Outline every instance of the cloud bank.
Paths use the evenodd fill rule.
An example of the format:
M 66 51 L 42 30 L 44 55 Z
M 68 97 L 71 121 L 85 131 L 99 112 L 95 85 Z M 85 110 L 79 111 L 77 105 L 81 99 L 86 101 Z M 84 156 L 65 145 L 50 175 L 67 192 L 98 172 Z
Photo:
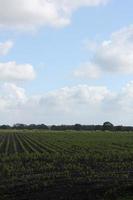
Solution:
M 15 28 L 24 30 L 27 29 L 29 30 L 38 27 L 46 25 L 56 27 L 60 27 L 65 26 L 69 24 L 71 20 L 71 16 L 74 11 L 81 7 L 86 6 L 96 6 L 100 5 L 105 4 L 109 1 L 107 0 L 56 0 L 11 0 L 0 0 L 0 27 L 3 28 Z
M 35 95 L 31 96 L 27 95 L 24 89 L 13 84 L 9 83 L 4 84 L 0 89 L 0 109 L 1 123 L 6 123 L 7 121 L 12 124 L 17 122 L 26 123 L 36 123 L 59 124 L 70 124 L 77 123 L 88 124 L 102 123 L 107 120 L 108 120 L 116 124 L 125 124 L 127 125 L 132 123 L 133 109 L 132 110 L 133 94 L 133 80 L 126 85 L 122 89 L 116 93 L 112 92 L 105 86 L 101 87 L 97 87 L 85 85 L 80 85 L 73 87 L 67 87 L 63 88 L 40 95 Z

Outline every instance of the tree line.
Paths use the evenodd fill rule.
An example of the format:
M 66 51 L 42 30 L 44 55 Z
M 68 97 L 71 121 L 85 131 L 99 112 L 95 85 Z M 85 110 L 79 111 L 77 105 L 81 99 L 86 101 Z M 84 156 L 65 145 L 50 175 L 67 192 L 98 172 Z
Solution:
M 37 129 L 41 130 L 45 130 L 62 131 L 68 130 L 85 131 L 107 131 L 105 130 L 112 131 L 133 131 L 133 126 L 126 126 L 118 125 L 120 126 L 115 126 L 110 122 L 105 122 L 101 125 L 83 125 L 79 124 L 71 125 L 54 125 L 50 126 L 43 124 L 34 124 L 26 125 L 28 124 L 23 124 L 17 123 L 19 124 L 14 124 L 13 126 L 7 125 L 0 125 L 0 129 L 16 129 L 21 130 L 25 129 L 32 130 Z

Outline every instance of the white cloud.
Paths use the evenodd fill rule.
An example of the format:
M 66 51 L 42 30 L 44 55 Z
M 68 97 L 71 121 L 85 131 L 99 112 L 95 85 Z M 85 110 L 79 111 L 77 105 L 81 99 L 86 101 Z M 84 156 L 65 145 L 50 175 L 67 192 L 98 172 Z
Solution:
M 95 63 L 100 66 L 103 70 L 110 72 L 126 73 L 127 74 L 133 73 L 133 26 L 129 26 L 131 27 L 125 28 L 117 32 L 112 34 L 111 40 L 108 41 L 104 41 L 101 45 L 97 50 L 96 55 L 95 53 L 94 59 Z
M 8 113 L 5 119 L 5 123 L 13 123 L 17 122 L 30 123 L 40 123 L 42 122 L 51 124 L 52 123 L 68 123 L 85 122 L 90 120 L 94 120 L 94 117 L 100 112 L 102 104 L 105 98 L 112 98 L 112 93 L 105 87 L 90 87 L 87 85 L 80 85 L 73 87 L 66 87 L 43 95 L 33 96 L 27 96 L 24 89 L 17 86 L 13 84 L 5 84 L 1 87 L 0 96 L 0 105 L 1 115 L 7 113 Z M 9 120 L 9 115 L 11 117 Z
M 7 93 L 8 98 L 11 99 L 19 100 L 23 102 L 27 99 L 26 97 L 25 90 L 23 88 L 19 87 L 12 83 L 5 83 L 3 86 L 3 90 L 6 92 L 5 97 Z
M 15 109 L 21 105 L 26 102 L 27 98 L 25 92 L 25 90 L 23 88 L 19 87 L 12 83 L 4 83 L 0 88 L 0 110 L 4 112 L 10 111 L 10 114 L 13 118 L 12 110 Z
M 22 117 L 20 120 L 23 121 L 23 119 L 29 123 L 33 121 L 37 123 L 42 122 L 50 124 L 53 123 L 62 124 L 62 123 L 66 124 L 81 123 L 86 124 L 97 123 L 101 123 L 107 120 L 114 122 L 112 123 L 131 125 L 132 121 L 133 112 L 133 108 L 132 104 L 133 100 L 133 82 L 130 82 L 124 87 L 119 91 L 115 93 L 111 91 L 106 87 L 100 87 L 84 85 L 80 85 L 73 87 L 67 87 L 39 96 L 30 97 L 20 112 Z
M 121 29 L 121 30 L 112 34 L 110 40 L 106 40 L 101 43 L 102 44 L 97 45 L 92 58 L 89 65 L 87 65 L 89 66 L 84 68 L 84 65 L 75 71 L 79 74 L 77 75 L 83 77 L 83 73 L 87 78 L 87 74 L 90 78 L 89 74 L 91 74 L 93 70 L 94 72 L 94 78 L 101 74 L 96 72 L 100 71 L 99 72 L 104 75 L 105 73 L 114 74 L 124 74 L 128 75 L 129 74 L 133 74 L 133 26 L 129 26 L 129 27 Z
M 18 81 L 31 80 L 35 78 L 35 72 L 32 66 L 33 65 L 27 64 L 18 64 L 14 61 L 10 62 L 4 63 L 0 63 L 0 81 Z
M 101 123 L 106 120 L 118 121 L 117 116 L 118 114 L 126 113 L 120 116 L 123 120 L 125 115 L 128 119 L 128 112 L 124 110 L 120 107 L 121 98 L 118 96 L 122 96 L 124 102 L 125 96 L 120 92 L 119 94 L 115 94 L 110 91 L 105 87 L 91 87 L 87 85 L 80 85 L 73 87 L 67 87 L 54 91 L 48 93 L 43 95 L 27 96 L 24 89 L 17 86 L 13 84 L 5 84 L 0 90 L 0 109 L 1 111 L 0 116 L 6 116 L 5 119 L 2 117 L 3 123 L 14 123 L 18 122 L 25 123 L 36 123 L 59 124 L 63 124 L 84 123 L 88 124 L 93 123 Z
M 133 114 L 133 103 L 132 105 L 133 99 L 133 81 L 129 82 L 125 87 L 123 87 L 121 92 L 117 97 L 117 101 L 115 102 L 119 102 L 119 105 L 124 112 L 126 113 Z
M 91 108 L 97 104 L 98 105 L 105 97 L 106 96 L 110 96 L 111 94 L 106 87 L 91 87 L 87 85 L 77 85 L 79 86 L 72 87 L 68 87 L 62 88 L 58 90 L 51 92 L 50 92 L 46 95 L 42 96 L 39 101 L 39 105 L 42 107 L 50 109 L 51 111 L 56 110 L 54 111 L 60 112 L 62 111 L 66 113 L 71 113 L 74 109 L 76 112 L 80 110 L 77 108 L 84 106 L 90 106 Z
M 75 77 L 84 78 L 94 78 L 94 79 L 100 76 L 101 72 L 99 68 L 98 69 L 97 65 L 93 64 L 92 66 L 92 63 L 85 63 L 83 64 L 79 67 L 79 68 L 74 71 L 74 75 Z
M 0 27 L 3 28 L 9 28 L 30 29 L 34 29 L 34 28 L 39 26 L 48 25 L 57 27 L 64 26 L 70 23 L 70 19 L 73 12 L 77 9 L 83 6 L 97 6 L 101 4 L 104 4 L 108 2 L 108 0 L 56 0 L 11 0 L 13 1 L 7 0 L 0 0 Z
M 7 42 L 0 43 L 0 56 L 2 56 L 6 55 L 13 46 L 13 42 L 11 41 L 5 41 Z
M 0 113 L 1 123 L 15 123 L 19 122 L 24 123 L 36 123 L 59 124 L 72 124 L 77 123 L 88 124 L 92 124 L 102 123 L 107 120 L 112 122 L 118 124 L 132 125 L 133 108 L 132 104 L 133 100 L 133 80 L 123 87 L 120 91 L 115 93 L 111 91 L 105 86 L 101 87 L 92 86 L 84 85 L 80 85 L 72 87 L 67 87 L 56 90 L 42 95 L 38 95 L 28 96 L 23 88 L 19 87 L 14 84 L 10 83 L 3 84 L 0 88 Z

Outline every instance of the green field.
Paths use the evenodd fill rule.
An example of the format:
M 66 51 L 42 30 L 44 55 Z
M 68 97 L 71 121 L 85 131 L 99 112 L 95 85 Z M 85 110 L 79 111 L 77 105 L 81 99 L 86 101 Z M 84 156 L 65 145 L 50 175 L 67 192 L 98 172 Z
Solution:
M 122 132 L 124 133 L 116 132 L 93 132 L 71 131 L 58 132 L 54 131 L 36 131 L 38 130 L 30 131 L 25 130 L 21 131 L 13 130 L 2 131 L 1 129 L 0 134 L 0 200 L 16 200 L 14 199 L 23 200 L 31 200 L 49 199 L 54 200 L 58 199 L 72 200 L 81 199 L 79 200 L 90 199 L 90 200 L 97 199 L 103 200 L 112 199 L 125 200 L 127 199 L 132 200 L 133 192 L 133 133 Z M 131 197 L 125 197 L 126 195 Z

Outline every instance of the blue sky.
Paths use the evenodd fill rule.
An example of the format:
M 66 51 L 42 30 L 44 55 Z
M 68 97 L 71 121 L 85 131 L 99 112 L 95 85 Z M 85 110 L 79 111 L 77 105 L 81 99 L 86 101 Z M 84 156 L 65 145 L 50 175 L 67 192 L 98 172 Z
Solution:
M 133 42 L 131 38 L 133 35 L 133 29 L 132 24 L 133 14 L 132 10 L 133 4 L 131 0 L 124 1 L 120 0 L 110 0 L 106 2 L 104 0 L 72 1 L 68 6 L 65 0 L 57 0 L 56 9 L 53 11 L 51 7 L 46 8 L 48 2 L 45 0 L 46 4 L 41 6 L 41 0 L 34 0 L 35 6 L 33 8 L 31 0 L 27 0 L 30 9 L 27 11 L 21 8 L 21 4 L 10 8 L 10 0 L 4 1 L 0 0 L 0 7 L 4 9 L 10 10 L 7 16 L 0 12 L 0 41 L 1 45 L 9 41 L 13 44 L 6 55 L 0 52 L 1 65 L 0 70 L 3 70 L 3 74 L 0 76 L 1 90 L 1 94 L 0 98 L 3 106 L 0 107 L 5 116 L 0 120 L 4 123 L 13 123 L 17 122 L 28 123 L 40 123 L 45 122 L 49 124 L 54 123 L 101 123 L 106 120 L 110 120 L 118 124 L 122 123 L 127 124 L 131 124 L 132 109 L 131 100 L 127 103 L 126 95 L 128 99 L 133 98 L 132 92 L 133 58 L 132 48 Z M 78 112 L 73 113 L 73 118 L 70 111 L 75 109 L 76 105 L 75 99 L 81 101 Z M 27 18 L 27 22 L 16 10 L 16 6 Z M 15 114 L 13 119 L 6 117 L 6 113 L 12 113 L 13 111 Z M 62 18 L 69 20 L 69 25 L 64 23 L 60 25 Z M 27 115 L 27 109 L 29 102 L 34 103 L 31 107 Z M 94 116 L 87 114 L 84 110 L 90 110 L 90 113 L 94 111 Z M 19 77 L 16 77 L 18 72 L 14 71 L 19 69 L 22 64 Z M 12 68 L 13 62 L 8 67 L 8 63 L 13 61 L 17 64 Z M 31 66 L 30 71 L 27 72 L 28 66 L 26 70 L 26 63 Z M 121 116 L 127 111 L 127 118 Z M 95 102 L 95 98 L 99 98 L 93 106 L 91 102 Z M 38 110 L 38 118 L 33 116 Z M 27 78 L 20 75 L 27 73 Z M 62 88 L 65 88 L 65 92 L 62 93 Z M 67 109 L 66 110 L 62 108 L 63 104 Z M 21 3 L 26 5 L 26 0 Z M 75 101 L 75 107 L 71 104 Z M 11 98 L 10 103 L 6 100 Z M 7 47 L 0 47 L 9 49 L 8 44 Z M 52 104 L 50 98 L 54 99 Z M 58 19 L 54 18 L 58 14 Z M 93 86 L 93 91 L 89 91 Z M 95 97 L 91 101 L 90 97 Z M 59 94 L 60 99 L 56 98 Z M 57 115 L 63 115 L 58 118 Z M 52 6 L 55 4 L 51 1 Z M 59 6 L 62 2 L 62 7 Z M 94 94 L 97 91 L 96 97 Z M 118 104 L 116 109 L 115 104 Z M 90 108 L 94 107 L 93 111 Z M 31 11 L 32 9 L 32 13 L 27 13 Z M 52 18 L 50 12 L 53 14 Z

